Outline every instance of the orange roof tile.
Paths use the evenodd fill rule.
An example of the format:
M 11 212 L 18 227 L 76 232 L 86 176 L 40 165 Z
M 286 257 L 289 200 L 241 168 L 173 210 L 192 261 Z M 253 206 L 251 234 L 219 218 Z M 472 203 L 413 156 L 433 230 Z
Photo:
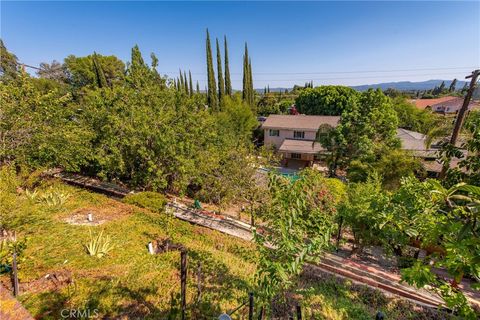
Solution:
M 410 101 L 419 109 L 424 109 L 429 106 L 431 106 L 453 100 L 458 99 L 463 99 L 458 97 L 452 96 L 445 96 L 445 97 L 430 99 L 414 99 Z

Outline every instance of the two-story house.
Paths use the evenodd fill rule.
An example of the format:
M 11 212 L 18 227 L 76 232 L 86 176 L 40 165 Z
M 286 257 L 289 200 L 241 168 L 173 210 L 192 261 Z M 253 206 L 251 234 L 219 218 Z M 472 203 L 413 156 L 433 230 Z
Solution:
M 283 156 L 286 165 L 290 159 L 305 162 L 305 165 L 309 165 L 321 155 L 326 150 L 316 140 L 317 133 L 320 127 L 329 127 L 333 128 L 337 126 L 340 119 L 338 116 L 321 116 L 299 115 L 270 115 L 265 121 L 262 126 L 264 133 L 264 144 L 268 147 L 272 147 Z

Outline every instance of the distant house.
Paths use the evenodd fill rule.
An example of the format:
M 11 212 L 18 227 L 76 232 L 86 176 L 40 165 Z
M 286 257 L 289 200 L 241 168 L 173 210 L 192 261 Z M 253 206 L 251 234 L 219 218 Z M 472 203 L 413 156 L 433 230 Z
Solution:
M 418 108 L 421 109 L 428 109 L 438 113 L 451 114 L 457 113 L 463 105 L 463 98 L 459 97 L 449 96 L 444 97 L 431 99 L 415 99 L 410 101 Z M 470 110 L 472 106 L 472 103 L 468 106 Z
M 272 147 L 283 156 L 284 164 L 288 165 L 289 160 L 293 160 L 303 162 L 305 166 L 310 165 L 316 160 L 318 160 L 320 155 L 326 151 L 319 143 L 315 141 L 319 127 L 334 128 L 339 124 L 340 117 L 336 116 L 320 116 L 298 115 L 270 115 L 263 124 L 262 128 L 264 132 L 264 144 L 268 147 Z

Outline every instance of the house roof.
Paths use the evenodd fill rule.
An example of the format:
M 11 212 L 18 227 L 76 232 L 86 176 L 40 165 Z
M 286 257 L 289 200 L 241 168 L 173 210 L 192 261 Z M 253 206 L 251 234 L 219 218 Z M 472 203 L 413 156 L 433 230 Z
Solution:
M 323 116 L 301 115 L 270 115 L 264 123 L 263 122 L 262 128 L 287 129 L 294 130 L 298 129 L 303 130 L 317 131 L 321 125 L 326 124 L 336 128 L 340 120 L 340 116 Z
M 434 158 L 438 157 L 438 149 L 434 148 L 427 148 L 425 144 L 426 144 L 426 137 L 423 133 L 416 132 L 401 128 L 397 128 L 397 138 L 399 138 L 401 142 L 401 146 L 403 150 L 412 151 L 414 156 L 422 158 Z
M 460 101 L 464 99 L 458 97 L 452 96 L 448 96 L 444 97 L 431 99 L 415 99 L 410 101 L 419 109 L 424 109 L 429 106 L 433 106 L 437 104 L 443 103 L 455 100 L 459 99 L 458 100 Z
M 289 139 L 285 139 L 279 148 L 279 152 L 297 153 L 310 154 L 315 154 L 325 149 L 319 143 L 311 140 L 301 140 Z
M 401 140 L 402 148 L 402 149 L 409 150 L 422 150 L 422 151 L 426 150 L 425 141 L 426 143 L 426 137 L 423 133 L 416 132 L 401 128 L 397 128 L 397 135 L 395 136 Z
M 439 173 L 442 171 L 443 165 L 439 160 L 435 160 L 437 161 L 422 161 L 422 164 L 425 170 L 429 172 L 435 172 Z M 453 158 L 455 159 L 451 159 L 449 166 L 450 168 L 454 168 L 458 167 L 458 163 L 461 161 L 457 158 Z M 463 172 L 467 171 L 463 168 L 459 169 Z

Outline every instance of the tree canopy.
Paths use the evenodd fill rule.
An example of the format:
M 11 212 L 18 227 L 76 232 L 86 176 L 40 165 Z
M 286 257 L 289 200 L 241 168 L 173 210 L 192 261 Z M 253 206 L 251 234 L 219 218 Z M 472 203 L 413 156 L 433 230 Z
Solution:
M 332 115 L 337 116 L 341 115 L 344 110 L 351 108 L 358 98 L 359 94 L 357 91 L 351 88 L 343 86 L 322 86 L 314 88 L 307 88 L 301 91 L 297 98 L 295 100 L 295 104 L 299 112 L 308 115 Z

